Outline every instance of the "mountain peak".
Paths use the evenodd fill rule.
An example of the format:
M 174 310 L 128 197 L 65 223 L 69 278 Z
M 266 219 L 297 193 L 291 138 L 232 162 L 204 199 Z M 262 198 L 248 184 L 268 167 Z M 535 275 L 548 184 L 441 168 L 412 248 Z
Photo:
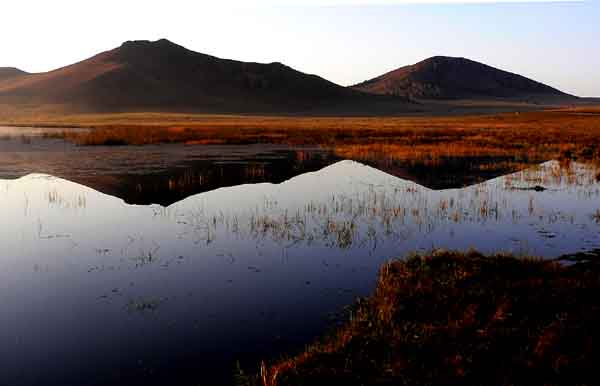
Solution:
M 466 59 L 462 57 L 457 57 L 440 55 L 436 55 L 424 60 L 424 62 L 431 61 L 448 61 Z
M 181 46 L 176 44 L 165 38 L 154 41 L 146 40 L 131 40 L 123 42 L 120 48 L 128 49 L 145 48 L 164 48 L 171 47 L 184 48 Z
M 166 39 L 160 39 L 155 41 L 145 40 L 132 40 L 124 42 L 121 46 L 108 53 L 114 63 L 126 63 L 130 65 L 141 66 L 147 69 L 149 67 L 155 67 L 167 64 L 174 61 L 176 64 L 189 63 L 192 58 L 207 57 L 204 54 L 192 52 L 184 47 L 174 43 Z

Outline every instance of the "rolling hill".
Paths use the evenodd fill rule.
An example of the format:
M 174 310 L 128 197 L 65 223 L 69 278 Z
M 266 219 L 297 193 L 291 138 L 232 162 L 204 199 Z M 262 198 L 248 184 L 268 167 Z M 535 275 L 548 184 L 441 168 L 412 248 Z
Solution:
M 129 41 L 116 48 L 75 64 L 46 73 L 26 74 L 14 69 L 8 69 L 0 71 L 0 103 L 21 104 L 52 104 L 68 106 L 77 110 L 98 111 L 124 111 L 147 110 L 215 112 L 246 111 L 295 111 L 351 105 L 359 106 L 374 100 L 371 96 L 335 84 L 317 76 L 305 74 L 280 63 L 261 64 L 222 59 L 189 50 L 163 38 L 157 41 Z
M 403 96 L 415 99 L 478 99 L 503 98 L 518 99 L 526 101 L 532 98 L 547 99 L 570 99 L 574 97 L 549 86 L 524 77 L 464 58 L 436 56 L 413 65 L 402 67 L 378 77 L 353 86 L 353 89 L 374 94 Z

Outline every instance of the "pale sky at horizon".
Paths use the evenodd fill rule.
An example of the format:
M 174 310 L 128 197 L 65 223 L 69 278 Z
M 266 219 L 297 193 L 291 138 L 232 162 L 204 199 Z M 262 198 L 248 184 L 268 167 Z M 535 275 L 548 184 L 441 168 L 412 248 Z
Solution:
M 2 3 L 0 66 L 17 67 L 28 72 L 42 72 L 65 66 L 118 46 L 125 40 L 154 40 L 166 38 L 192 50 L 230 59 L 261 62 L 282 62 L 301 71 L 316 74 L 342 85 L 350 85 L 435 55 L 462 56 L 529 77 L 570 93 L 582 96 L 600 96 L 600 5 L 598 1 L 575 1 L 449 0 L 414 1 L 404 0 L 262 0 L 249 1 L 233 0 L 217 2 L 176 0 L 77 2 L 63 0 L 47 1 L 21 0 Z

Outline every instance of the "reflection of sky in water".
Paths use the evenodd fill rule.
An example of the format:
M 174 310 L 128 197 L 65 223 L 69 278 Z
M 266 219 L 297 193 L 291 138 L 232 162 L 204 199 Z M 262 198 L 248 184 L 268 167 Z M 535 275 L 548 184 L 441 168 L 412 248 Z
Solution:
M 475 248 L 485 252 L 503 251 L 551 257 L 600 246 L 598 217 L 600 186 L 592 169 L 575 163 L 566 168 L 553 161 L 531 170 L 462 189 L 434 191 L 348 160 L 313 173 L 304 174 L 279 185 L 261 184 L 224 188 L 194 196 L 166 208 L 158 206 L 133 206 L 83 186 L 44 175 L 32 175 L 13 181 L 0 181 L 0 240 L 2 247 L 0 262 L 0 356 L 5 362 L 0 384 L 82 384 L 82 380 L 92 384 L 160 384 L 165 380 L 206 380 L 205 372 L 229 375 L 236 359 L 256 364 L 260 359 L 301 345 L 321 332 L 328 315 L 371 291 L 379 265 L 385 260 L 414 250 Z M 540 185 L 548 190 L 538 192 L 528 188 Z M 92 378 L 98 374 L 107 374 L 105 378 Z

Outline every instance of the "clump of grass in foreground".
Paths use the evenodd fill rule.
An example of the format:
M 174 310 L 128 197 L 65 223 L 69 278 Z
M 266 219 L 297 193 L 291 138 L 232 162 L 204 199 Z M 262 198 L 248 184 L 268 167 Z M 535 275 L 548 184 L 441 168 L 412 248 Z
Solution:
M 597 384 L 600 359 L 600 266 L 593 263 L 565 266 L 555 262 L 499 256 L 487 257 L 477 253 L 436 252 L 431 256 L 417 256 L 404 261 L 394 261 L 382 267 L 376 292 L 372 297 L 359 301 L 347 325 L 296 357 L 263 367 L 261 373 L 253 382 L 258 385 L 557 385 Z

